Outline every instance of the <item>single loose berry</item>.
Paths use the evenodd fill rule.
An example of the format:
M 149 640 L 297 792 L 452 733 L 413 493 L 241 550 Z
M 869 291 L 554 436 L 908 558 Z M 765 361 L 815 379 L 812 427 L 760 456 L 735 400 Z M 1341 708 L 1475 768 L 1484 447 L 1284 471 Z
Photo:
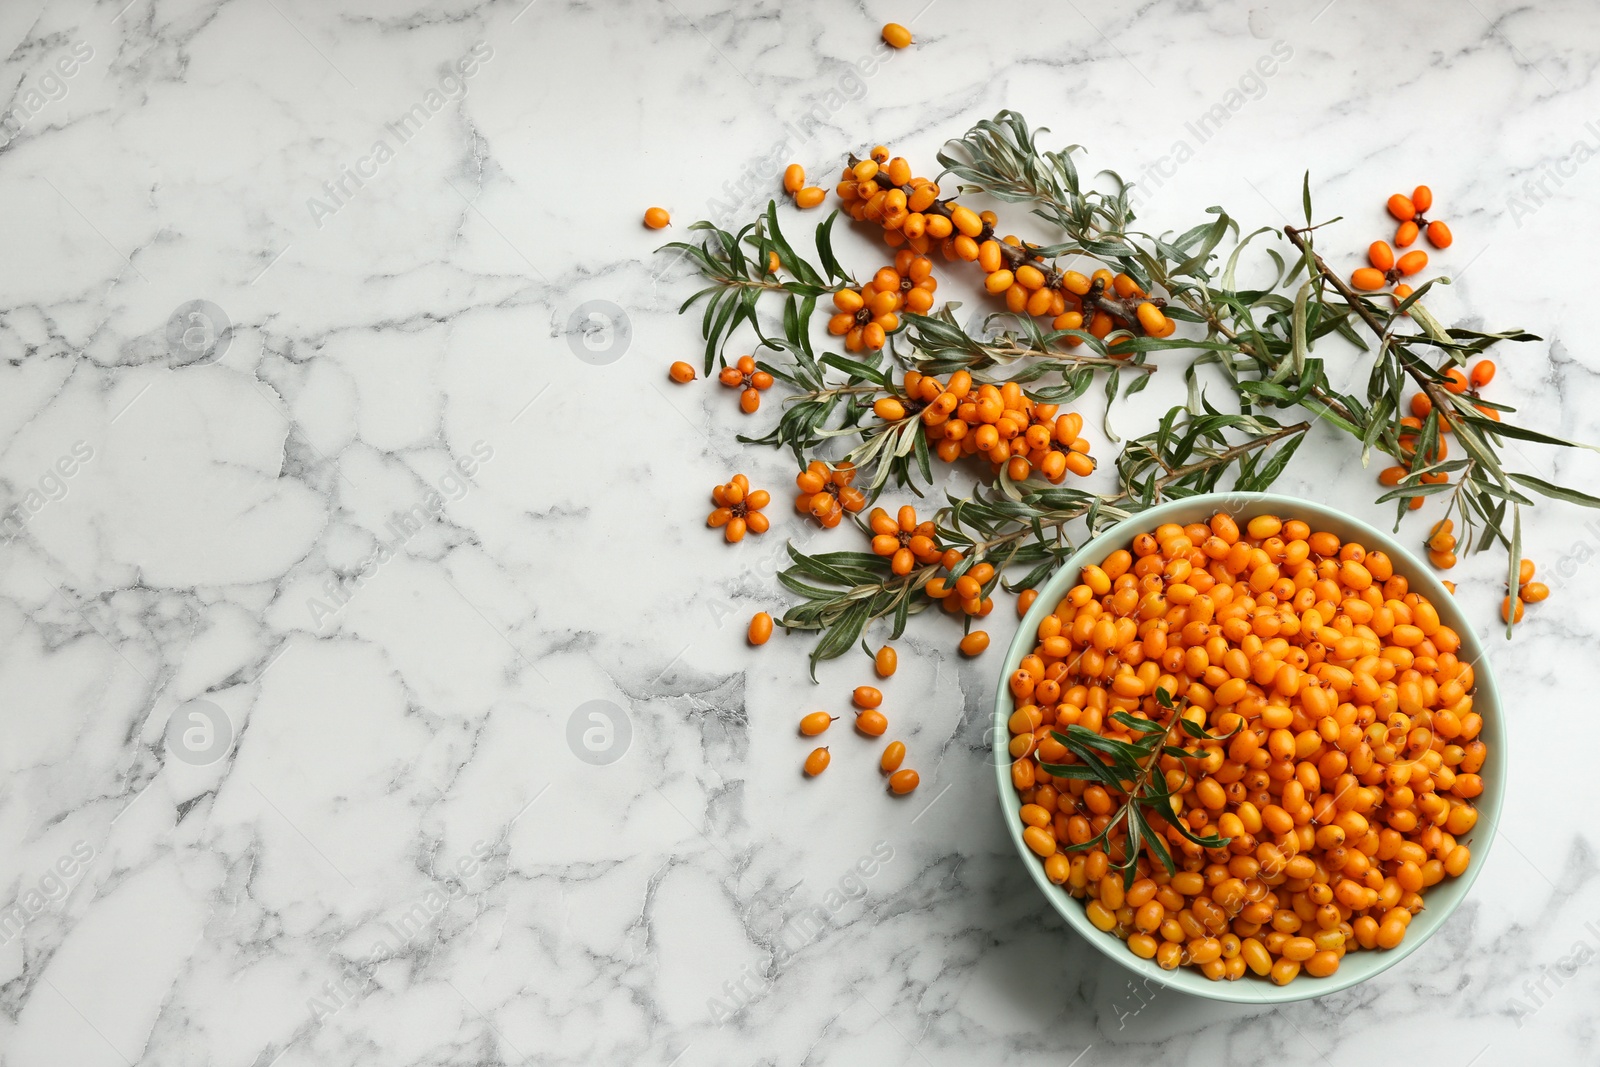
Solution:
M 830 716 L 824 710 L 808 714 L 801 719 L 799 728 L 801 733 L 806 736 L 815 736 L 825 732 L 836 718 Z
M 898 795 L 908 794 L 916 789 L 920 782 L 920 778 L 915 770 L 903 769 L 893 773 L 889 780 L 889 786 L 892 792 Z
M 650 229 L 659 229 L 667 227 L 670 222 L 670 215 L 665 209 L 658 207 L 651 207 L 644 213 L 644 224 Z
M 685 384 L 692 381 L 697 377 L 694 367 L 685 361 L 676 361 L 669 367 L 669 375 L 672 380 L 680 384 Z
M 888 678 L 896 672 L 897 666 L 897 654 L 893 647 L 885 644 L 877 653 L 874 658 L 874 668 L 880 678 Z
M 902 49 L 907 47 L 914 41 L 910 30 L 904 26 L 897 23 L 888 23 L 882 29 L 882 37 L 885 42 L 895 49 Z

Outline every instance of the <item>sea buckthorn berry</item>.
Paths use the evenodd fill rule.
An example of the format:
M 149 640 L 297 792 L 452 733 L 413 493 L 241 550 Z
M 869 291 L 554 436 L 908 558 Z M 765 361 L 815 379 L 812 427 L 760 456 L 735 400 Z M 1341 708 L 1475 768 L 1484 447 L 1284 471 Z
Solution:
M 903 404 L 899 399 L 892 397 L 884 397 L 876 401 L 873 406 L 874 413 L 881 419 L 885 421 L 897 421 L 906 417 L 906 412 Z
M 740 357 L 735 364 L 724 368 L 719 374 L 719 381 L 725 386 L 740 390 L 740 408 L 746 414 L 753 414 L 760 407 L 760 392 L 772 387 L 774 377 L 768 372 L 758 368 L 752 356 L 746 355 Z
M 1455 394 L 1461 394 L 1466 392 L 1471 384 L 1467 373 L 1458 367 L 1451 367 L 1445 372 L 1443 385 L 1446 390 Z
M 811 209 L 819 206 L 825 201 L 826 191 L 819 187 L 805 187 L 796 192 L 794 197 L 796 206 L 802 209 Z
M 1371 267 L 1382 272 L 1387 272 L 1395 266 L 1395 258 L 1393 250 L 1385 241 L 1375 241 L 1368 248 L 1368 259 Z
M 1419 233 L 1419 228 L 1414 220 L 1407 220 L 1400 223 L 1396 231 L 1393 243 L 1397 247 L 1405 248 L 1414 243 Z
M 712 501 L 716 506 L 708 516 L 707 525 L 713 528 L 723 528 L 726 542 L 734 543 L 742 540 L 747 532 L 759 534 L 769 530 L 769 520 L 761 511 L 770 501 L 770 494 L 763 490 L 750 490 L 748 480 L 743 474 L 737 474 L 729 483 L 713 488 Z
M 1136 311 L 1136 315 L 1141 326 L 1148 334 L 1157 335 L 1165 331 L 1168 320 L 1161 310 L 1151 303 L 1146 302 L 1139 305 Z
M 895 49 L 902 49 L 907 47 L 914 41 L 911 32 L 905 26 L 895 23 L 888 23 L 882 29 L 882 37 L 885 42 Z
M 1522 622 L 1524 611 L 1524 602 L 1520 597 L 1516 597 L 1513 604 L 1513 597 L 1504 598 L 1501 607 L 1501 617 L 1503 621 L 1518 623 Z
M 902 769 L 896 771 L 890 776 L 889 787 L 896 795 L 903 795 L 908 794 L 916 789 L 920 782 L 920 778 L 917 772 L 911 769 Z
M 886 645 L 879 649 L 874 658 L 874 669 L 880 678 L 888 678 L 896 672 L 897 666 L 897 654 L 892 646 Z
M 855 726 L 862 733 L 868 736 L 880 736 L 886 731 L 888 724 L 886 716 L 880 711 L 873 709 L 868 709 L 860 712 L 856 717 Z
M 881 691 L 874 687 L 868 686 L 859 686 L 852 692 L 852 702 L 857 708 L 866 709 L 873 709 L 880 706 L 883 700 Z
M 1527 582 L 1520 587 L 1519 593 L 1520 599 L 1527 603 L 1537 603 L 1549 598 L 1549 589 L 1546 584 L 1539 582 Z
M 813 750 L 807 757 L 804 764 L 805 775 L 814 777 L 821 774 L 828 766 L 831 758 L 828 747 L 820 747 Z
M 1433 202 L 1433 196 L 1430 186 L 1420 185 L 1415 188 L 1411 198 L 1415 213 L 1424 213 L 1431 209 Z
M 1429 223 L 1426 230 L 1427 237 L 1431 244 L 1440 249 L 1448 248 L 1453 242 L 1453 236 L 1447 224 L 1441 221 L 1436 220 Z
M 975 213 L 963 206 L 957 205 L 951 209 L 951 221 L 957 231 L 969 238 L 975 238 L 984 231 L 984 223 Z M 971 258 L 976 258 L 975 254 Z
M 1519 561 L 1519 571 L 1518 584 L 1525 584 L 1532 580 L 1536 570 L 1535 565 L 1531 559 L 1524 558 Z
M 1494 377 L 1496 370 L 1496 365 L 1492 360 L 1484 359 L 1476 363 L 1472 368 L 1470 374 L 1471 385 L 1475 388 L 1480 388 L 1488 384 Z
M 1415 217 L 1417 210 L 1412 200 L 1404 195 L 1398 193 L 1392 195 L 1387 202 L 1387 211 L 1398 221 L 1408 221 Z
M 1428 261 L 1427 253 L 1420 250 L 1414 250 L 1404 254 L 1397 259 L 1394 269 L 1404 276 L 1408 277 L 1414 275 L 1426 268 Z
M 693 381 L 696 376 L 695 368 L 685 361 L 676 361 L 669 367 L 669 376 L 675 382 L 683 384 Z
M 823 710 L 809 714 L 803 717 L 800 723 L 800 732 L 807 736 L 816 736 L 826 731 L 835 719 Z
M 1368 267 L 1355 270 L 1351 275 L 1350 284 L 1356 289 L 1366 291 L 1377 291 L 1383 289 L 1387 282 L 1384 271 Z
M 667 227 L 670 222 L 670 215 L 665 209 L 658 207 L 650 207 L 644 214 L 644 223 L 646 227 L 653 229 L 659 229 Z
M 969 657 L 975 657 L 981 654 L 988 648 L 990 640 L 986 631 L 980 630 L 975 630 L 964 636 L 959 644 L 960 652 Z
M 899 769 L 905 757 L 906 747 L 903 742 L 893 741 L 886 746 L 880 758 L 880 769 L 891 774 Z
M 783 187 L 786 192 L 792 195 L 799 192 L 805 185 L 805 169 L 799 164 L 791 164 L 786 167 L 783 177 Z
M 757 612 L 751 619 L 748 629 L 747 638 L 750 644 L 757 646 L 764 645 L 771 637 L 773 630 L 773 621 L 769 613 L 763 612 Z

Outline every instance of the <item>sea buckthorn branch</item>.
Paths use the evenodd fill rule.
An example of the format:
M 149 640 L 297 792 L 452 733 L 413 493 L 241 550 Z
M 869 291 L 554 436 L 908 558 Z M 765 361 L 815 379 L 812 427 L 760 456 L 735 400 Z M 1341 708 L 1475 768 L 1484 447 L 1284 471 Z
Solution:
M 891 158 L 881 145 L 865 160 L 850 155 L 836 191 L 852 219 L 880 224 L 885 242 L 907 254 L 929 255 L 936 241 L 946 260 L 975 261 L 985 273 L 985 289 L 992 295 L 1003 296 L 1008 311 L 1022 321 L 1047 318 L 1056 332 L 1049 338 L 1070 348 L 1089 341 L 1103 354 L 1142 363 L 1146 352 L 1185 345 L 1182 341 L 1164 345 L 1158 342 L 1175 334 L 1176 322 L 1165 314 L 1167 298 L 1149 295 L 1131 276 L 1101 269 L 1088 276 L 1057 264 L 1053 258 L 1066 248 L 1044 248 L 996 231 L 997 217 L 991 212 L 976 213 L 949 197 L 940 198 L 938 184 L 914 175 L 904 157 Z M 1108 401 L 1115 396 L 1115 384 L 1108 383 Z
M 986 369 L 1020 367 L 1008 380 L 1029 384 L 1053 373 L 1061 374 L 1063 385 L 1030 394 L 1037 400 L 1061 404 L 1082 395 L 1091 386 L 1094 370 L 1106 370 L 1115 375 L 1125 370 L 1145 375 L 1156 373 L 1157 366 L 1112 356 L 1102 340 L 1085 334 L 1090 354 L 1056 347 L 1054 343 L 1073 335 L 1078 331 L 1043 331 L 1030 317 L 1017 318 L 1018 331 L 1000 328 L 1009 316 L 993 315 L 986 318 L 979 336 L 974 336 L 956 322 L 953 311 L 957 305 L 949 303 L 932 315 L 905 315 L 913 365 L 922 373 L 937 375 L 964 369 L 973 373 L 975 381 L 997 383 L 1000 379 L 982 374 Z
M 791 565 L 778 575 L 783 585 L 802 598 L 779 622 L 787 628 L 823 633 L 811 656 L 813 676 L 817 662 L 848 652 L 873 620 L 892 617 L 894 637 L 902 633 L 908 617 L 939 603 L 952 613 L 986 614 L 991 595 L 1012 568 L 1029 567 L 1021 578 L 1006 584 L 1012 590 L 1031 589 L 1077 547 L 1066 528 L 1083 519 L 1090 535 L 1167 497 L 1211 491 L 1230 467 L 1241 471 L 1235 488 L 1248 489 L 1270 483 L 1311 425 L 1306 422 L 1284 427 L 1264 417 L 1206 412 L 1195 417 L 1181 408 L 1150 435 L 1130 444 L 1118 466 L 1122 490 L 1105 496 L 1065 487 L 1000 486 L 964 499 L 951 496 L 935 518 L 936 543 L 946 547 L 940 561 L 917 565 L 898 575 L 887 558 L 864 552 L 835 552 L 807 555 L 790 546 Z M 958 587 L 979 568 L 987 568 L 969 597 L 958 595 Z M 1245 431 L 1247 438 L 1230 444 L 1225 431 Z M 1253 462 L 1275 445 L 1281 445 L 1261 467 Z
M 894 296 L 893 307 L 872 307 L 872 329 L 900 328 L 901 289 L 910 289 L 904 305 L 912 314 L 930 309 L 933 286 L 928 262 L 907 250 L 897 254 L 894 266 L 880 269 L 859 293 L 831 251 L 831 217 L 817 229 L 817 268 L 795 253 L 778 225 L 774 203 L 760 220 L 734 234 L 710 225 L 696 226 L 708 234 L 701 245 L 677 244 L 713 284 L 690 297 L 683 309 L 705 299 L 702 327 L 709 367 L 737 327 L 748 324 L 757 334 L 759 347 L 788 354 L 790 367 L 740 357 L 742 379 L 724 367 L 725 385 L 746 384 L 755 371 L 798 387 L 777 427 L 762 437 L 740 437 L 740 441 L 790 447 L 801 465 L 828 439 L 847 435 L 861 438 L 844 458 L 864 476 L 863 484 L 874 494 L 889 481 L 913 487 L 933 481 L 929 452 L 935 442 L 945 445 L 939 457 L 949 463 L 964 454 L 951 434 L 941 434 L 934 415 L 923 416 L 921 427 L 911 418 L 927 401 L 912 397 L 904 382 L 899 388 L 877 356 L 882 336 L 861 344 L 860 331 L 842 298 L 864 315 L 867 303 Z M 1133 351 L 1112 356 L 1100 338 L 1084 333 L 1078 342 L 1090 344 L 1092 355 L 1050 350 L 1050 341 L 1063 333 L 1045 334 L 1029 321 L 1023 333 L 1041 358 L 1012 376 L 1017 390 L 1056 372 L 1064 384 L 1036 387 L 1035 398 L 1076 398 L 1090 386 L 1093 369 L 1108 368 L 1107 398 L 1114 396 L 1121 367 L 1149 373 Z M 1004 465 L 1014 479 L 1026 478 L 1042 460 L 1045 477 L 1057 482 L 1068 472 L 1084 476 L 1093 469 L 1085 441 L 1077 441 L 1075 433 L 1061 441 L 1061 456 L 1038 442 L 1025 451 L 989 447 L 996 472 Z M 810 322 L 819 297 L 828 293 L 848 323 L 850 357 L 828 352 L 819 359 L 811 347 Z M 1018 360 L 1024 352 L 1015 334 L 1003 334 L 987 353 L 982 342 L 969 340 L 966 362 L 1001 364 Z M 910 355 L 897 361 L 918 364 L 920 337 L 931 345 L 965 336 L 945 308 L 942 318 L 908 337 Z M 783 298 L 782 334 L 766 332 L 756 310 L 761 294 L 776 294 Z M 748 414 L 759 406 L 759 393 L 746 389 L 740 405 Z M 1017 404 L 1026 430 L 1033 400 Z M 1081 279 L 1092 292 L 1100 292 L 1106 281 Z M 980 374 L 974 384 L 981 388 L 1001 380 Z M 847 375 L 842 385 L 826 377 L 827 369 Z M 1083 446 L 1083 455 L 1068 454 L 1066 445 Z M 878 422 L 865 419 L 866 413 L 877 406 Z M 793 279 L 778 277 L 784 267 Z M 1108 305 L 1126 311 L 1123 302 Z
M 783 293 L 798 300 L 790 303 L 801 327 L 808 326 L 817 298 L 850 281 L 840 268 L 831 248 L 832 215 L 817 227 L 816 244 L 822 272 L 798 255 L 783 236 L 777 221 L 776 202 L 770 202 L 765 215 L 732 234 L 707 221 L 695 222 L 689 229 L 706 233 L 703 243 L 671 242 L 658 251 L 677 249 L 711 284 L 689 296 L 679 308 L 680 315 L 702 299 L 706 300 L 701 329 L 705 341 L 704 372 L 708 376 L 732 334 L 741 324 L 749 324 L 760 337 L 764 335 L 756 314 L 757 301 L 763 293 Z M 792 277 L 786 281 L 777 277 L 778 267 L 788 271 Z
M 1444 349 L 1457 363 L 1464 363 L 1464 354 L 1480 352 L 1497 339 L 1538 340 L 1520 331 L 1503 334 L 1443 330 L 1433 321 L 1424 320 L 1424 334 L 1399 337 L 1393 331 L 1403 307 L 1387 318 L 1348 286 L 1321 258 L 1303 232 L 1291 226 L 1284 232 L 1312 266 L 1380 339 L 1379 360 L 1392 351 L 1396 377 L 1402 370 L 1429 400 L 1431 409 L 1413 448 L 1416 456 L 1429 457 L 1443 427 L 1447 424 L 1470 458 L 1458 468 L 1462 478 L 1453 493 L 1452 508 L 1459 502 L 1465 541 L 1471 551 L 1475 514 L 1486 529 L 1478 551 L 1499 541 L 1508 548 L 1508 588 L 1516 589 L 1522 560 L 1520 507 L 1534 502 L 1513 487 L 1513 483 L 1552 498 L 1600 509 L 1600 498 L 1528 475 L 1504 470 L 1495 451 L 1499 436 L 1504 436 L 1564 447 L 1581 447 L 1600 452 L 1596 446 L 1571 441 L 1485 417 L 1468 394 L 1448 388 L 1449 378 L 1406 346 L 1416 341 Z M 1380 497 L 1380 501 L 1412 492 L 1436 494 L 1450 488 L 1447 482 L 1421 484 L 1423 478 L 1446 468 L 1437 462 L 1429 468 L 1413 469 L 1394 490 Z M 1503 526 L 1508 506 L 1511 514 L 1511 532 L 1508 536 Z M 1397 387 L 1388 394 L 1399 406 Z M 1509 638 L 1514 620 L 1505 619 Z
M 1357 295 L 1310 247 L 1311 217 L 1309 175 L 1302 187 L 1307 226 L 1286 228 L 1284 234 L 1301 254 L 1289 270 L 1275 250 L 1267 251 L 1279 265 L 1278 276 L 1267 289 L 1241 292 L 1232 283 L 1239 256 L 1254 234 L 1236 246 L 1216 289 L 1206 265 L 1230 223 L 1222 212 L 1209 227 L 1197 227 L 1170 244 L 1174 249 L 1204 233 L 1194 252 L 1175 266 L 1167 241 L 1126 232 L 1132 219 L 1123 186 L 1114 194 L 1081 191 L 1070 152 L 1042 152 L 1022 116 L 1007 112 L 985 121 L 940 154 L 940 161 L 969 188 L 1007 200 L 1032 202 L 1036 214 L 1059 225 L 1072 240 L 1070 247 L 1115 263 L 1141 283 L 1163 288 L 1227 345 L 1203 354 L 1187 372 L 1190 382 L 1199 365 L 1222 366 L 1246 409 L 1252 402 L 1305 408 L 1361 440 L 1364 462 L 1373 447 L 1394 456 L 1409 473 L 1379 500 L 1396 500 L 1398 518 L 1428 495 L 1452 490 L 1450 474 L 1460 474 L 1468 484 L 1455 490 L 1465 518 L 1473 514 L 1486 525 L 1485 545 L 1497 540 L 1508 546 L 1513 571 L 1520 559 L 1520 505 L 1532 502 L 1514 486 L 1597 508 L 1600 499 L 1502 468 L 1495 451 L 1502 436 L 1570 447 L 1575 443 L 1487 417 L 1477 398 L 1450 388 L 1447 377 L 1411 346 L 1435 347 L 1457 363 L 1500 341 L 1538 339 L 1520 330 L 1491 333 L 1443 328 L 1418 301 L 1433 282 L 1406 297 L 1388 315 Z M 1351 327 L 1359 318 L 1379 341 L 1366 403 L 1331 388 L 1320 362 L 1309 354 L 1315 341 L 1335 331 L 1362 348 L 1367 347 Z M 1401 402 L 1407 380 L 1421 389 L 1433 409 L 1418 429 L 1401 424 Z M 1466 461 L 1445 461 L 1444 432 L 1454 432 L 1468 456 Z M 1421 333 L 1396 333 L 1408 311 L 1422 327 Z M 1285 291 L 1304 270 L 1306 278 L 1291 301 Z M 1511 409 L 1495 404 L 1486 406 L 1496 412 Z
M 1122 802 L 1103 827 L 1088 841 L 1057 843 L 1065 851 L 1105 850 L 1110 859 L 1110 869 L 1121 872 L 1126 890 L 1137 878 L 1137 860 L 1144 849 L 1172 875 L 1179 869 L 1163 839 L 1162 828 L 1169 828 L 1197 847 L 1210 849 L 1225 848 L 1231 839 L 1211 834 L 1199 836 L 1181 819 L 1171 818 L 1182 799 L 1160 772 L 1163 755 L 1183 760 L 1203 759 L 1205 754 L 1172 744 L 1175 739 L 1220 746 L 1233 735 L 1212 735 L 1203 728 L 1204 712 L 1197 708 L 1192 719 L 1163 688 L 1154 690 L 1157 704 L 1169 714 L 1164 724 L 1119 710 L 1109 718 L 1127 731 L 1132 741 L 1109 737 L 1073 723 L 1065 731 L 1053 730 L 1050 735 L 1067 750 L 1073 762 L 1039 764 L 1042 770 L 1057 777 L 1087 781 L 1101 785 Z

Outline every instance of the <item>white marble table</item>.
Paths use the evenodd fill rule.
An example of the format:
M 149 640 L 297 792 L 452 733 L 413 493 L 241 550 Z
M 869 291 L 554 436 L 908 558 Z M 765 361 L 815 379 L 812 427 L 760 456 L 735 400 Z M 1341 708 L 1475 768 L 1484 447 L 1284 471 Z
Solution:
M 1457 235 L 1457 284 L 1432 303 L 1446 321 L 1525 326 L 1548 340 L 1506 352 L 1495 392 L 1559 433 L 1600 440 L 1600 360 L 1590 335 L 1600 142 L 1600 10 L 1582 3 L 1151 5 L 848 4 L 564 3 L 59 0 L 3 8 L 5 260 L 0 269 L 0 500 L 10 517 L 0 558 L 0 896 L 0 1061 L 8 1065 L 595 1064 L 1157 1064 L 1594 1062 L 1592 1010 L 1600 985 L 1599 780 L 1591 738 L 1600 516 L 1541 505 L 1525 536 L 1556 592 L 1492 658 L 1512 702 L 1513 778 L 1501 837 L 1472 898 L 1434 941 L 1370 985 L 1277 1011 L 1219 1006 L 1164 992 L 1144 1007 L 1121 972 L 1051 916 L 1003 835 L 982 744 L 999 653 L 964 662 L 937 618 L 914 625 L 887 693 L 924 784 L 906 803 L 885 797 L 863 747 L 842 737 L 828 777 L 804 783 L 794 722 L 868 676 L 858 656 L 805 681 L 803 640 L 744 647 L 749 613 L 780 606 L 772 571 L 797 523 L 788 508 L 791 460 L 733 442 L 777 407 L 746 421 L 725 389 L 668 384 L 667 362 L 695 356 L 695 324 L 674 314 L 689 288 L 638 221 L 650 203 L 671 208 L 677 234 L 731 196 L 745 218 L 776 188 L 762 160 L 808 110 L 826 122 L 782 153 L 826 172 L 845 151 L 884 140 L 923 160 L 976 119 L 1013 106 L 1149 188 L 1145 217 L 1177 226 L 1217 202 L 1251 225 L 1283 222 L 1309 167 L 1323 212 L 1354 219 L 1324 239 L 1352 259 L 1377 234 L 1387 194 L 1426 180 Z M 1348 444 L 1320 430 L 1279 485 L 1387 521 Z M 707 490 L 739 469 L 776 493 L 774 532 L 731 550 L 703 526 Z M 1461 598 L 1489 632 L 1500 563 L 1475 557 L 1457 569 Z M 1524 469 L 1594 490 L 1598 457 L 1527 448 Z M 916 47 L 878 63 L 877 28 L 890 18 L 914 24 Z M 593 300 L 623 309 L 616 335 L 584 338 L 578 309 Z M 1126 427 L 1176 394 L 1173 373 L 1120 418 Z M 580 739 L 598 709 L 616 728 L 597 756 Z M 206 316 L 230 324 L 224 352 L 207 346 Z M 880 253 L 855 238 L 841 245 L 861 265 Z M 1277 49 L 1271 77 L 1247 75 Z

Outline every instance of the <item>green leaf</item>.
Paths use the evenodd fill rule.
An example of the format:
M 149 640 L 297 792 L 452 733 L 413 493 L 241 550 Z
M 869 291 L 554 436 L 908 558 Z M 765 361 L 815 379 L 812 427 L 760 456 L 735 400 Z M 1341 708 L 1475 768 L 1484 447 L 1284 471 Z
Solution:
M 1513 472 L 1507 472 L 1509 478 L 1532 489 L 1547 497 L 1592 508 L 1600 508 L 1600 498 L 1583 492 L 1554 484 L 1530 475 Z

